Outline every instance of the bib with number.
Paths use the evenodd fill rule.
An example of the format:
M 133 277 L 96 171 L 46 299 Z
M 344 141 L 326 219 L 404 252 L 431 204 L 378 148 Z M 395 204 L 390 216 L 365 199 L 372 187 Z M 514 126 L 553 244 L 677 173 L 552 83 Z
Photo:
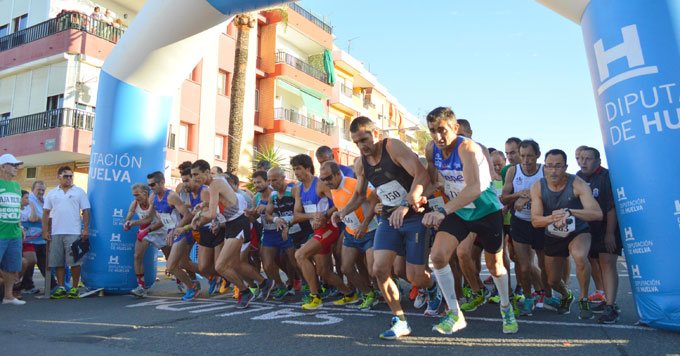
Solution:
M 164 228 L 169 229 L 167 230 L 174 229 L 176 226 L 176 222 L 175 220 L 170 213 L 159 213 L 160 218 L 162 223 L 163 223 Z
M 445 189 L 445 193 L 450 200 L 452 200 L 457 197 L 458 194 L 465 188 L 466 184 L 463 182 L 450 181 L 446 181 L 444 189 Z M 475 209 L 475 204 L 472 202 L 462 208 L 471 209 Z
M 561 228 L 557 228 L 554 223 L 549 225 L 547 228 L 548 233 L 553 236 L 560 238 L 564 238 L 568 237 L 571 233 L 575 231 L 576 223 L 575 225 L 575 220 L 573 217 L 569 217 L 565 226 Z
M 399 206 L 403 200 L 405 200 L 408 193 L 404 187 L 396 180 L 393 180 L 389 182 L 381 185 L 376 189 L 376 193 L 381 200 L 382 204 L 387 206 L 394 207 Z

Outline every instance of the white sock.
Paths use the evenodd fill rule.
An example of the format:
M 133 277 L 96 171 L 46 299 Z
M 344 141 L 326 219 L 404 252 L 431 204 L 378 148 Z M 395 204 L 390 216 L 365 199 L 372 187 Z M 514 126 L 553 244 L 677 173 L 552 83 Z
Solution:
M 500 299 L 500 305 L 508 307 L 509 303 L 509 299 L 508 278 L 508 274 L 506 273 L 498 277 L 492 277 L 498 291 Z
M 439 269 L 433 269 L 433 272 L 436 277 L 439 287 L 446 301 L 449 308 L 453 313 L 455 315 L 459 315 L 459 308 L 456 296 L 455 290 L 455 286 L 454 277 L 451 269 L 449 265 L 448 265 L 443 268 Z

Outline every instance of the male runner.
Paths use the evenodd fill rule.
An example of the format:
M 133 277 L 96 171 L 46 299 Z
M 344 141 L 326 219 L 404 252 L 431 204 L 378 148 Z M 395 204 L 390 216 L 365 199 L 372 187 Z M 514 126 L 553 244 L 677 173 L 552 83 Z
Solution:
M 588 184 L 603 213 L 603 221 L 593 221 L 589 222 L 591 230 L 591 246 L 589 255 L 592 263 L 594 259 L 601 268 L 601 278 L 603 285 L 605 297 L 603 302 L 592 308 L 593 313 L 602 313 L 598 320 L 601 323 L 613 324 L 620 318 L 615 301 L 618 287 L 618 276 L 616 266 L 617 259 L 622 254 L 622 243 L 608 170 L 601 166 L 600 152 L 596 149 L 591 147 L 585 147 L 580 154 L 580 162 L 581 170 L 576 174 Z M 593 276 L 595 272 L 593 267 Z M 592 301 L 591 297 L 587 298 Z
M 208 254 L 210 248 L 214 249 L 215 269 L 218 274 L 235 284 L 239 289 L 239 303 L 236 308 L 247 308 L 257 294 L 257 289 L 253 290 L 249 289 L 243 280 L 254 281 L 260 285 L 263 293 L 263 299 L 266 300 L 274 286 L 274 282 L 263 278 L 255 268 L 241 257 L 241 253 L 247 249 L 250 238 L 250 223 L 248 219 L 243 213 L 243 207 L 239 203 L 239 199 L 225 179 L 218 178 L 214 179 L 210 173 L 210 164 L 204 160 L 198 160 L 192 164 L 192 176 L 196 184 L 208 185 L 210 190 L 209 201 L 203 201 L 196 207 L 200 212 L 190 225 L 192 229 L 197 230 L 202 226 L 212 221 L 211 234 L 202 234 L 199 244 L 207 248 L 204 254 Z M 220 214 L 226 222 L 214 221 Z
M 295 198 L 295 206 L 293 223 L 305 221 L 310 221 L 315 235 L 301 247 L 295 254 L 296 261 L 310 289 L 310 300 L 301 306 L 303 310 L 309 310 L 316 309 L 322 306 L 319 283 L 317 277 L 317 272 L 324 282 L 338 289 L 344 295 L 332 304 L 339 305 L 353 303 L 358 300 L 358 295 L 347 287 L 342 280 L 333 270 L 333 265 L 331 257 L 331 252 L 338 239 L 339 233 L 338 229 L 330 223 L 329 217 L 336 209 L 331 204 L 330 198 L 324 190 L 323 186 L 314 174 L 313 162 L 310 156 L 303 154 L 292 157 L 290 163 L 300 184 L 293 187 L 293 194 Z M 314 258 L 314 265 L 310 259 Z
M 345 225 L 345 234 L 342 247 L 342 271 L 352 285 L 357 287 L 363 295 L 363 300 L 358 309 L 369 309 L 378 302 L 375 293 L 371 287 L 371 277 L 373 258 L 373 241 L 377 224 L 374 209 L 378 201 L 377 196 L 373 195 L 371 190 L 367 191 L 368 201 L 361 205 L 359 209 L 346 215 L 343 221 Z M 356 179 L 346 176 L 341 172 L 340 167 L 335 161 L 329 160 L 322 165 L 319 178 L 329 190 L 325 194 L 330 196 L 337 209 L 344 208 L 356 189 Z M 332 223 L 337 226 L 340 220 L 336 211 L 331 217 Z M 368 270 L 360 267 L 364 263 L 368 264 Z
M 335 160 L 334 151 L 328 146 L 320 146 L 316 151 L 315 155 L 320 165 L 322 165 L 326 162 Z M 347 166 L 340 164 L 338 164 L 340 170 L 343 176 L 352 178 L 356 178 L 352 167 Z
M 517 333 L 518 327 L 509 298 L 507 271 L 503 265 L 502 252 L 502 224 L 501 207 L 491 185 L 492 179 L 488 168 L 487 155 L 482 147 L 470 139 L 456 135 L 459 127 L 454 113 L 450 108 L 440 107 L 430 112 L 426 118 L 433 141 L 426 146 L 426 156 L 428 160 L 428 174 L 435 183 L 440 172 L 446 180 L 444 191 L 450 201 L 435 212 L 426 213 L 422 221 L 423 225 L 438 228 L 431 254 L 435 275 L 449 308 L 441 322 L 432 329 L 443 334 L 450 334 L 465 327 L 465 319 L 459 309 L 455 292 L 453 276 L 449 263 L 450 257 L 459 245 L 463 249 L 471 249 L 475 236 L 469 236 L 472 232 L 478 236 L 484 249 L 486 262 L 500 296 L 500 309 L 503 320 L 503 333 Z
M 573 258 L 576 266 L 576 272 L 580 287 L 580 319 L 590 319 L 594 317 L 590 307 L 590 302 L 587 298 L 591 272 L 588 254 L 590 248 L 591 236 L 588 221 L 602 221 L 603 214 L 589 187 L 582 179 L 567 173 L 566 155 L 563 150 L 553 149 L 546 154 L 545 163 L 546 176 L 533 184 L 531 188 L 532 205 L 531 209 L 532 225 L 537 228 L 545 228 L 545 263 L 549 286 L 559 292 L 562 296 L 558 310 L 558 314 L 568 314 L 573 300 L 572 292 L 568 290 L 562 278 L 563 270 L 563 265 L 570 255 Z
M 375 191 L 382 204 L 382 217 L 374 238 L 374 257 L 373 272 L 383 295 L 393 314 L 391 327 L 380 334 L 380 338 L 392 340 L 410 334 L 411 330 L 399 301 L 399 290 L 391 277 L 392 269 L 397 254 L 406 256 L 406 276 L 410 283 L 420 288 L 427 288 L 429 301 L 427 311 L 436 313 L 441 302 L 436 282 L 426 270 L 428 241 L 427 237 L 427 228 L 421 222 L 426 198 L 422 195 L 430 180 L 427 172 L 419 161 L 417 155 L 402 142 L 394 139 L 379 140 L 379 131 L 368 117 L 361 116 L 354 119 L 350 126 L 351 139 L 358 146 L 362 158 L 355 163 L 354 170 L 357 177 L 357 184 L 351 199 L 343 209 L 338 212 L 338 218 L 343 219 L 361 206 L 366 199 L 368 181 L 375 187 Z
M 524 140 L 519 144 L 520 163 L 507 169 L 501 202 L 514 207 L 514 213 L 511 219 L 511 236 L 516 259 L 516 274 L 525 296 L 524 303 L 520 310 L 520 316 L 531 316 L 536 306 L 531 291 L 532 282 L 540 287 L 535 291 L 538 293 L 544 290 L 548 297 L 552 296 L 552 292 L 544 287 L 545 277 L 544 255 L 543 250 L 544 234 L 542 229 L 534 228 L 531 224 L 531 204 L 530 189 L 533 183 L 543 177 L 543 167 L 536 162 L 540 156 L 540 149 L 538 143 L 532 140 Z M 541 280 L 536 280 L 532 274 L 534 259 L 534 254 L 532 250 L 536 253 L 541 274 Z

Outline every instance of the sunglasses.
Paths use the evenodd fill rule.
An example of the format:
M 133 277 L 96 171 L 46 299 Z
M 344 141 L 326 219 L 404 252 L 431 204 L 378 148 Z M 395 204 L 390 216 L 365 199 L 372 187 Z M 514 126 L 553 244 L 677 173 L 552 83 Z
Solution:
M 23 164 L 19 163 L 7 163 L 7 165 L 17 168 L 21 166 Z
M 333 174 L 329 175 L 325 177 L 320 177 L 320 180 L 325 182 L 329 182 L 333 179 L 333 175 L 331 175 Z
M 154 187 L 157 183 L 149 183 L 148 186 L 150 187 Z
M 68 179 L 73 178 L 73 175 L 61 175 L 62 178 Z

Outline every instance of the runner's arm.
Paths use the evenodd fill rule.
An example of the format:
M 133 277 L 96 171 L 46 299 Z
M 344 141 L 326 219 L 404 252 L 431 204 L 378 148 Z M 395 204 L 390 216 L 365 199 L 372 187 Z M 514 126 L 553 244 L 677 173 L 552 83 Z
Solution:
M 271 194 L 270 196 L 270 200 L 265 209 L 265 211 L 264 222 L 269 223 L 273 223 L 274 221 L 274 217 L 273 215 L 274 211 L 274 207 L 272 201 Z
M 516 166 L 513 165 L 509 167 L 506 173 L 505 181 L 503 187 L 502 194 L 500 198 L 502 203 L 507 206 L 512 206 L 517 199 L 521 196 L 521 192 L 513 192 L 513 184 L 512 182 L 515 176 L 516 172 Z
M 590 188 L 580 177 L 574 177 L 573 186 L 574 194 L 578 196 L 584 208 L 582 209 L 570 209 L 571 214 L 578 219 L 585 221 L 600 221 L 603 217 L 603 213 L 594 197 Z
M 433 162 L 433 153 L 434 141 L 430 141 L 427 145 L 426 150 L 427 172 L 430 179 L 430 183 L 423 193 L 424 196 L 428 197 L 434 194 L 437 189 L 438 177 L 439 173 Z
M 153 199 L 155 199 L 155 194 L 153 194 L 149 197 L 148 201 L 149 207 L 149 211 L 146 217 L 142 219 L 131 221 L 130 225 L 132 226 L 136 226 L 147 225 L 151 223 L 156 215 L 155 207 L 154 207 L 153 203 Z
M 465 186 L 455 198 L 446 203 L 444 207 L 447 215 L 461 209 L 475 200 L 482 194 L 480 183 L 480 177 L 479 170 L 486 167 L 479 167 L 479 161 L 477 157 L 484 154 L 480 145 L 471 140 L 465 140 L 458 146 L 458 151 L 463 167 L 463 174 Z
M 544 209 L 542 200 L 541 191 L 540 180 L 533 184 L 530 191 L 532 199 L 531 210 L 531 221 L 534 228 L 543 228 L 553 223 L 554 221 L 552 215 L 544 216 Z
M 386 149 L 392 159 L 399 165 L 407 171 L 410 175 L 414 177 L 411 187 L 406 199 L 410 205 L 415 206 L 422 204 L 421 199 L 426 188 L 430 183 L 430 178 L 426 170 L 420 162 L 416 154 L 401 141 L 394 139 L 388 139 L 386 146 Z
M 132 220 L 133 216 L 134 217 L 136 205 L 136 201 L 134 200 L 133 200 L 130 205 L 126 217 L 124 221 L 124 224 Z
M 365 231 L 368 227 L 370 223 L 374 218 L 376 214 L 375 213 L 375 207 L 380 201 L 376 194 L 372 191 L 369 191 L 367 199 L 369 203 L 369 207 L 368 211 L 364 211 L 365 214 L 364 219 L 358 231 Z
M 354 169 L 355 175 L 357 180 L 354 192 L 344 208 L 338 211 L 339 218 L 342 220 L 346 215 L 354 211 L 360 207 L 365 201 L 368 182 L 364 175 L 363 164 L 361 159 L 357 159 L 354 165 Z
M 180 214 L 182 216 L 182 220 L 177 224 L 178 227 L 182 227 L 189 224 L 193 218 L 193 214 L 188 210 L 186 206 L 181 200 L 176 192 L 171 191 L 169 192 L 168 201 L 169 205 L 173 206 Z

